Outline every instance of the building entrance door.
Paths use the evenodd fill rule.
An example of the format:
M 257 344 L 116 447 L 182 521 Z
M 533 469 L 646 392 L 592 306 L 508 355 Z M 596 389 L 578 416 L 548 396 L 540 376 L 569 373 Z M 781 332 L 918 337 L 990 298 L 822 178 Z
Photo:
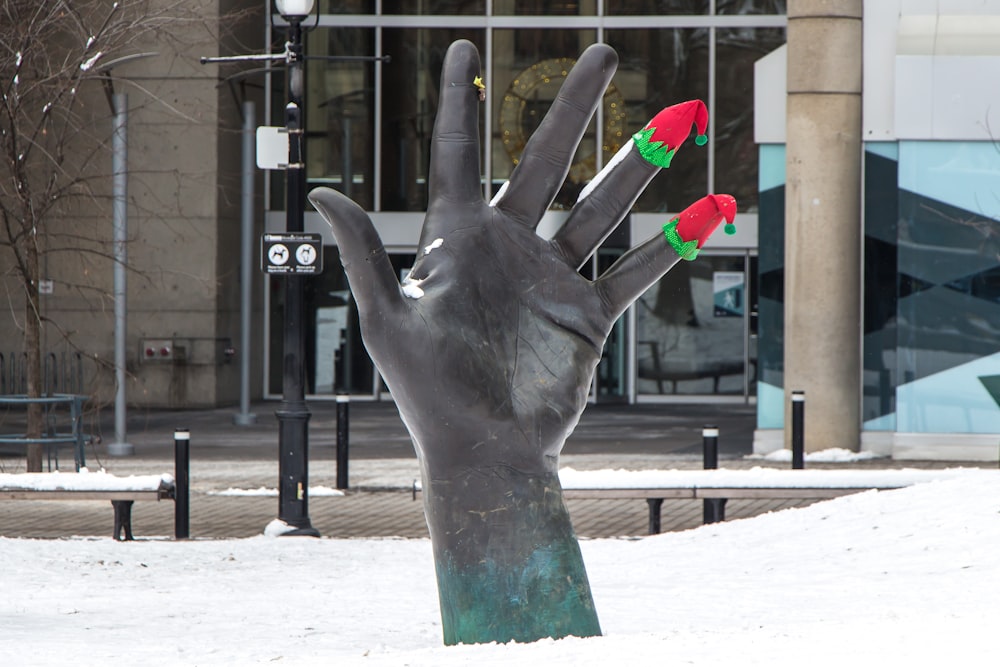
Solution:
M 636 302 L 636 389 L 638 397 L 726 396 L 747 398 L 756 393 L 756 348 L 753 327 L 756 310 L 756 292 L 750 280 L 756 259 L 748 254 L 727 255 L 704 252 L 693 262 L 680 262 Z
M 305 279 L 305 316 L 306 338 L 305 353 L 306 390 L 308 395 L 314 397 L 334 396 L 340 393 L 347 393 L 357 397 L 373 396 L 376 387 L 374 367 L 365 349 L 361 338 L 356 305 L 351 295 L 336 247 L 326 246 L 324 250 L 324 273 Z M 282 336 L 284 312 L 282 276 L 272 276 L 269 282 L 269 312 L 267 392 L 272 398 L 282 394 L 282 370 L 283 348 Z

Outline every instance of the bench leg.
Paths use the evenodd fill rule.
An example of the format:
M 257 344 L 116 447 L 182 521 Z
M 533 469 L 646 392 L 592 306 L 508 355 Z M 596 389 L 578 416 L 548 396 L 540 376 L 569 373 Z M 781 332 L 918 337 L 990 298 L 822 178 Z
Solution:
M 661 531 L 661 511 L 663 499 L 657 498 L 649 498 L 647 502 L 649 509 L 649 527 L 648 534 L 653 535 L 659 534 Z
M 708 524 L 725 521 L 725 506 L 728 499 L 722 498 L 712 498 L 703 500 L 703 523 Z
M 134 501 L 128 500 L 121 500 L 117 501 L 111 501 L 114 508 L 114 531 L 113 536 L 115 540 L 122 541 L 122 533 L 124 530 L 124 540 L 129 541 L 134 540 L 131 527 L 131 512 Z

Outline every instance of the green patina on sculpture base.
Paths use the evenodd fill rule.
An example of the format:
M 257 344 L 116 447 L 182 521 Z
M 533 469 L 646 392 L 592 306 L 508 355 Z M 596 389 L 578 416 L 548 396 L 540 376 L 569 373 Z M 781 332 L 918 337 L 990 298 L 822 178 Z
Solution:
M 529 642 L 548 637 L 557 638 L 569 636 L 587 637 L 602 635 L 586 574 L 583 569 L 578 546 L 575 541 L 538 549 L 518 568 L 499 567 L 495 562 L 487 561 L 475 567 L 459 568 L 452 562 L 436 562 L 445 644 L 504 642 L 512 641 Z
M 425 486 L 425 509 L 432 538 L 445 644 L 532 641 L 548 637 L 595 636 L 602 634 L 580 549 L 564 502 L 556 473 L 526 473 L 507 467 L 488 469 L 485 474 L 471 473 L 436 479 Z

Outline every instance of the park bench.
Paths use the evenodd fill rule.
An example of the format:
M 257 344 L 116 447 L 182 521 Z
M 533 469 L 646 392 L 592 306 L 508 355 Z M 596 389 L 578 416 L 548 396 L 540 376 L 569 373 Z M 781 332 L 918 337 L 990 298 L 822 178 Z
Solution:
M 59 472 L 37 473 L 0 474 L 0 500 L 110 500 L 114 509 L 114 530 L 113 535 L 116 540 L 133 540 L 131 513 L 133 503 L 137 501 L 156 501 L 176 498 L 176 486 L 173 478 L 170 474 L 120 477 L 104 473 L 63 473 Z
M 917 470 L 911 469 L 873 470 L 795 470 L 764 468 L 744 470 L 614 470 L 582 471 L 563 467 L 559 475 L 565 499 L 642 499 L 647 501 L 649 512 L 649 534 L 659 534 L 661 527 L 661 510 L 664 499 L 702 500 L 706 502 L 705 523 L 725 520 L 725 502 L 730 499 L 828 499 L 864 491 L 897 489 L 921 483 L 951 479 L 965 475 L 1000 473 L 975 469 Z M 414 482 L 412 497 L 416 498 L 421 494 L 420 482 Z
M 898 489 L 920 483 L 950 479 L 962 475 L 993 472 L 967 469 L 928 470 L 899 469 L 883 470 L 797 470 L 762 468 L 743 470 L 713 469 L 709 470 L 633 471 L 622 470 L 584 471 L 565 468 L 559 472 L 565 498 L 645 499 L 649 507 L 649 534 L 660 533 L 662 504 L 665 499 L 706 500 L 705 523 L 725 520 L 725 502 L 730 499 L 829 499 L 864 491 Z

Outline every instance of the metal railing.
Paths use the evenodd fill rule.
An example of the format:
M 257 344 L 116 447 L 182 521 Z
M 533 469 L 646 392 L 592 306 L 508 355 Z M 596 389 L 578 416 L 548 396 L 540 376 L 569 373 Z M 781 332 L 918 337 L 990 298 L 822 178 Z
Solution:
M 26 451 L 28 445 L 39 444 L 45 446 L 49 470 L 53 470 L 53 459 L 58 470 L 58 446 L 69 445 L 73 447 L 75 467 L 78 472 L 85 464 L 85 445 L 88 439 L 83 433 L 82 424 L 83 403 L 88 397 L 75 394 L 54 394 L 37 398 L 33 398 L 22 395 L 8 395 L 0 396 L 0 407 L 26 407 L 33 404 L 42 404 L 44 411 L 44 431 L 40 437 L 30 437 L 26 434 L 0 434 L 0 445 L 23 445 Z M 69 421 L 68 430 L 61 430 L 55 409 L 60 406 L 67 406 L 69 410 Z
M 42 378 L 42 394 L 64 393 L 69 394 L 83 394 L 83 364 L 81 352 L 62 353 L 49 352 L 43 357 Z M 25 394 L 27 390 L 27 359 L 25 353 L 0 353 L 0 395 L 12 395 Z

